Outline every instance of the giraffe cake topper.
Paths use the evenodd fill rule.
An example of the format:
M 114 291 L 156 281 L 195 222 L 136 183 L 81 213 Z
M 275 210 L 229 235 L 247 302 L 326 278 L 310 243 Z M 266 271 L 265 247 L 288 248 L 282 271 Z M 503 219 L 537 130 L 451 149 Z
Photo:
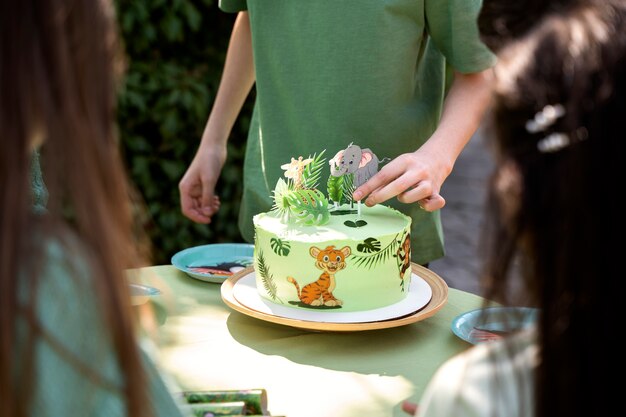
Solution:
M 300 309 L 362 311 L 388 306 L 404 299 L 408 292 L 411 279 L 410 256 L 410 218 L 391 208 L 380 204 L 368 207 L 353 199 L 354 190 L 376 174 L 382 161 L 369 149 L 350 143 L 346 148 L 334 153 L 334 157 L 327 161 L 326 150 L 311 155 L 294 157 L 280 166 L 283 174 L 277 181 L 273 194 L 274 205 L 271 211 L 254 216 L 255 236 L 255 264 L 257 289 L 262 298 L 269 302 Z M 324 173 L 328 179 L 323 181 Z

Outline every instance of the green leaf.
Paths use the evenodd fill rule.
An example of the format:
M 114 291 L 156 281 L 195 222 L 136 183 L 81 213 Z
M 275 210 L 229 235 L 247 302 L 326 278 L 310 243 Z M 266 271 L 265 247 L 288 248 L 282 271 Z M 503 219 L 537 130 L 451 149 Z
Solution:
M 328 202 L 323 193 L 317 190 L 304 189 L 293 191 L 285 198 L 288 200 L 290 214 L 294 216 L 297 221 L 308 226 L 315 225 L 322 225 L 327 223 L 330 218 L 330 214 L 328 206 Z
M 331 175 L 328 179 L 327 184 L 327 191 L 329 199 L 337 203 L 341 203 L 343 196 L 343 190 L 344 176 L 340 176 L 336 177 Z
M 290 251 L 290 244 L 288 241 L 284 241 L 278 238 L 272 238 L 270 241 L 270 245 L 272 249 L 277 255 L 282 256 L 288 256 L 288 255 Z
M 353 201 L 352 196 L 356 188 L 354 185 L 354 174 L 347 174 L 342 176 L 343 180 L 342 187 L 342 197 L 346 203 Z
M 349 226 L 347 227 L 358 228 L 367 225 L 367 222 L 363 220 L 357 220 L 356 222 L 348 220 L 344 222 L 344 225 Z
M 200 28 L 201 19 L 201 15 L 193 4 L 189 2 L 184 2 L 183 7 L 188 25 L 191 30 L 195 32 Z
M 274 206 L 273 204 L 272 210 L 277 212 L 278 214 L 282 216 L 289 211 L 290 207 L 290 200 L 289 196 L 294 192 L 290 188 L 289 184 L 281 178 L 279 178 L 273 192 Z
M 361 243 L 357 245 L 357 251 L 365 253 L 371 253 L 380 251 L 381 242 L 376 239 L 371 237 L 366 239 Z
M 161 22 L 161 26 L 164 33 L 166 37 L 169 41 L 181 41 L 183 37 L 183 27 L 180 19 L 171 12 L 166 14 Z
M 369 269 L 389 259 L 397 250 L 399 246 L 398 240 L 398 236 L 397 234 L 388 245 L 383 249 L 368 255 L 358 255 L 354 253 L 349 256 L 353 264 L 359 267 L 365 267 Z M 371 245 L 374 246 L 373 241 L 369 240 L 374 238 L 369 238 L 357 246 L 357 250 L 362 252 L 359 247 L 363 249 Z
M 321 153 L 312 155 L 313 161 L 307 165 L 305 167 L 302 174 L 302 187 L 306 189 L 317 189 L 322 170 L 325 166 L 325 158 L 322 158 L 325 152 L 324 149 Z
M 261 278 L 264 287 L 268 294 L 272 300 L 282 302 L 277 295 L 277 286 L 272 275 L 269 270 L 269 267 L 266 265 L 262 250 L 260 250 L 257 262 L 257 270 Z

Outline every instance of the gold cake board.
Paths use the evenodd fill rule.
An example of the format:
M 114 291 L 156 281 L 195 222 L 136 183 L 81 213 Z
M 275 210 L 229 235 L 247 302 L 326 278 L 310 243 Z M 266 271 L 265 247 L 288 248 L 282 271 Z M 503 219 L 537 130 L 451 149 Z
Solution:
M 253 266 L 240 271 L 229 278 L 221 285 L 221 295 L 224 302 L 232 309 L 248 316 L 269 322 L 308 330 L 346 332 L 382 329 L 402 326 L 420 321 L 432 316 L 444 306 L 448 298 L 448 287 L 444 280 L 431 270 L 416 264 L 412 263 L 412 271 L 426 282 L 432 288 L 432 296 L 429 302 L 425 306 L 411 314 L 389 320 L 354 323 L 338 323 L 300 320 L 282 317 L 257 311 L 242 304 L 233 296 L 233 289 L 238 280 L 254 271 Z

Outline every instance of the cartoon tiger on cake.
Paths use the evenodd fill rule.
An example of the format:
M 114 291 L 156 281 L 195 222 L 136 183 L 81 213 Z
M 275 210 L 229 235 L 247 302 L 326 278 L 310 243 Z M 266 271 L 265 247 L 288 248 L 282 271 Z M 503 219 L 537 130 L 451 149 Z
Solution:
M 312 306 L 341 306 L 344 302 L 334 297 L 333 292 L 336 286 L 335 274 L 346 267 L 345 259 L 351 254 L 351 250 L 349 246 L 345 246 L 339 250 L 335 249 L 334 244 L 322 250 L 314 246 L 310 248 L 309 252 L 312 257 L 316 259 L 315 266 L 324 271 L 317 280 L 306 285 L 301 290 L 297 281 L 291 275 L 286 279 L 295 286 L 298 297 L 302 303 Z

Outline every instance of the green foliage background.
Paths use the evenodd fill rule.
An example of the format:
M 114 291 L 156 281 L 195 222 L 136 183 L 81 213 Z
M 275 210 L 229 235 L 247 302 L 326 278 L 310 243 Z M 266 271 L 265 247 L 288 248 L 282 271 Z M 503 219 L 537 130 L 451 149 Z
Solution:
M 154 246 L 154 262 L 158 264 L 169 263 L 172 255 L 182 249 L 209 243 L 243 241 L 237 226 L 238 207 L 242 189 L 242 171 L 245 142 L 251 114 L 253 95 L 248 100 L 231 135 L 228 147 L 228 157 L 217 190 L 222 202 L 221 209 L 210 225 L 195 224 L 180 213 L 178 183 L 195 154 L 219 83 L 226 51 L 235 16 L 220 11 L 216 0 L 156 0 L 144 1 L 116 0 L 118 20 L 127 58 L 127 73 L 120 93 L 118 120 L 122 144 L 132 180 L 144 199 L 148 214 L 145 224 Z

